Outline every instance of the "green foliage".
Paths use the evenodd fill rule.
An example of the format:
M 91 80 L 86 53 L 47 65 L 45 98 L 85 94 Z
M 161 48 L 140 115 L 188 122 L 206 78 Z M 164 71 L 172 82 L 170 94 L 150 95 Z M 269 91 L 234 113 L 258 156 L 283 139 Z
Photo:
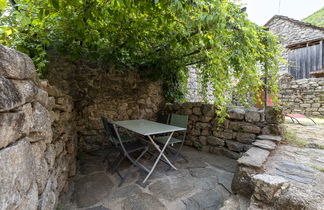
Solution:
M 324 27 L 324 7 L 322 8 L 316 12 L 307 17 L 302 20 L 302 21 L 318 26 Z
M 249 21 L 238 5 L 226 0 L 195 0 L 187 1 L 175 0 L 171 1 L 133 0 L 52 0 L 48 1 L 40 0 L 16 0 L 16 9 L 7 3 L 7 9 L 3 10 L 0 22 L 2 30 L 3 43 L 29 54 L 34 60 L 41 73 L 46 61 L 46 50 L 52 48 L 75 59 L 86 59 L 95 61 L 103 65 L 114 65 L 115 69 L 138 70 L 145 77 L 153 79 L 161 79 L 164 83 L 165 96 L 168 101 L 181 100 L 184 96 L 188 71 L 187 66 L 194 65 L 200 69 L 201 83 L 205 93 L 209 84 L 214 89 L 215 103 L 221 116 L 225 111 L 224 105 L 230 101 L 229 95 L 234 91 L 241 96 L 242 102 L 247 92 L 254 96 L 258 95 L 263 84 L 261 77 L 268 76 L 269 85 L 273 92 L 277 91 L 276 83 L 278 47 L 276 38 L 269 32 Z

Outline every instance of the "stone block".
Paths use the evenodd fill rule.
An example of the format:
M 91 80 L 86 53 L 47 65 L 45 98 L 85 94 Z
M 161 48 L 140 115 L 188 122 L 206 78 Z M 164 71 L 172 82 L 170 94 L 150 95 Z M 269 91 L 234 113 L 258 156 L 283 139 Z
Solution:
M 265 140 L 269 140 L 277 142 L 279 142 L 283 139 L 282 138 L 281 136 L 265 135 L 260 135 L 256 137 L 258 138 L 257 139 Z
M 0 150 L 0 209 L 16 209 L 19 207 L 25 207 L 20 209 L 25 209 L 30 206 L 35 207 L 30 209 L 36 209 L 37 204 L 38 200 L 38 196 L 37 187 L 35 189 L 35 182 L 34 173 L 35 167 L 30 142 L 29 144 L 30 139 L 26 138 L 23 138 L 16 143 L 4 149 Z M 24 204 L 25 206 L 20 206 Z
M 225 141 L 222 139 L 212 136 L 208 136 L 207 139 L 208 144 L 215 146 L 223 146 L 225 145 Z
M 22 97 L 17 88 L 13 82 L 5 78 L 0 78 L 0 93 L 1 91 L 0 98 L 0 111 L 7 111 L 16 107 L 23 104 L 23 100 Z
M 27 55 L 2 45 L 0 45 L 0 77 L 5 77 L 5 78 L 21 80 L 26 79 L 33 79 L 33 81 L 36 77 L 36 74 L 35 67 L 32 60 Z
M 259 122 L 261 118 L 260 115 L 260 113 L 256 110 L 250 111 L 250 110 L 246 112 L 245 115 L 245 120 L 248 122 Z
M 269 151 L 257 147 L 253 147 L 247 151 L 238 161 L 239 164 L 242 165 L 249 167 L 260 168 L 267 159 L 270 153 Z
M 213 108 L 213 105 L 209 104 L 203 104 L 201 110 L 203 115 L 208 116 L 214 116 L 215 114 L 215 112 Z
M 227 112 L 229 116 L 230 119 L 243 120 L 245 116 L 245 110 L 241 108 L 232 108 L 231 110 L 230 108 L 228 112 Z
M 31 121 L 32 113 L 32 108 L 30 103 L 28 103 L 21 108 L 21 111 L 15 112 L 0 113 L 0 132 L 1 136 L 0 143 L 0 149 L 5 147 L 10 144 L 19 139 L 20 137 L 28 135 L 31 127 L 32 125 Z
M 275 149 L 276 148 L 276 144 L 272 141 L 266 140 L 256 140 L 256 141 L 252 143 L 255 146 L 260 148 L 265 149 L 270 151 Z
M 201 115 L 201 108 L 199 107 L 195 107 L 192 109 L 192 113 L 196 115 Z
M 245 124 L 241 126 L 241 127 L 244 132 L 257 134 L 261 133 L 261 128 L 256 125 L 252 124 Z
M 242 142 L 240 143 L 250 144 L 254 141 L 256 136 L 255 134 L 245 133 L 238 133 L 236 137 L 237 141 Z
M 254 198 L 258 200 L 268 204 L 272 204 L 274 202 L 275 198 L 275 194 L 280 190 L 282 185 L 288 181 L 282 177 L 265 174 L 258 174 L 253 176 L 252 180 L 254 184 L 254 192 L 253 194 Z
M 276 124 L 284 122 L 284 118 L 283 109 L 280 107 L 266 107 L 265 112 L 265 118 L 266 122 L 270 123 L 271 124 Z
M 226 140 L 226 144 L 229 150 L 238 152 L 242 152 L 243 151 L 244 145 L 243 144 L 236 141 L 228 140 Z
M 199 142 L 203 145 L 207 145 L 207 137 L 203 136 L 200 136 L 199 138 Z
M 231 131 L 215 131 L 214 130 L 213 135 L 222 139 L 234 139 L 235 137 L 235 133 L 234 133 Z
M 32 141 L 36 141 L 43 140 L 47 142 L 48 144 L 52 139 L 52 133 L 50 115 L 46 108 L 39 103 L 37 102 L 33 104 L 33 112 L 32 117 L 33 121 L 32 122 L 32 126 L 30 130 Z

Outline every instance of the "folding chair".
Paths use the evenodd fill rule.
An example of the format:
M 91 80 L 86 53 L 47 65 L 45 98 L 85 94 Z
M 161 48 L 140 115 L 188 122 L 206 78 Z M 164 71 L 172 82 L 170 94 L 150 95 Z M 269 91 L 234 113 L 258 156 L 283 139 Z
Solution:
M 312 119 L 304 115 L 297 113 L 295 114 L 285 114 L 285 116 L 290 117 L 290 118 L 294 124 L 295 123 L 297 122 L 299 124 L 304 126 L 305 124 L 300 123 L 298 119 L 298 118 L 301 119 L 307 119 L 311 120 L 316 126 L 316 122 Z
M 126 158 L 135 166 L 136 166 L 145 171 L 149 174 L 149 170 L 144 166 L 138 162 L 143 155 L 148 151 L 148 146 L 141 143 L 140 141 L 132 139 L 127 138 L 128 134 L 124 139 L 125 135 L 120 135 L 117 129 L 113 124 L 109 123 L 107 119 L 103 117 L 102 118 L 102 119 L 106 133 L 110 136 L 111 140 L 119 151 L 120 155 L 116 158 L 114 166 L 112 170 L 112 172 L 116 172 L 121 179 L 119 186 L 121 186 L 124 181 L 129 174 L 130 172 L 131 167 L 129 167 L 124 176 L 122 176 L 118 169 L 122 161 Z M 135 159 L 129 155 L 136 152 L 141 152 L 139 156 Z
M 165 114 L 159 113 L 161 114 L 158 114 L 157 122 L 159 123 L 168 124 L 169 122 L 170 115 L 169 114 Z
M 179 156 L 187 162 L 188 162 L 187 158 L 184 157 L 180 152 L 182 148 L 185 141 L 186 133 L 186 131 L 183 131 L 183 138 L 181 139 L 173 137 L 171 139 L 167 148 L 171 151 L 174 152 L 174 158 L 173 156 L 171 163 L 175 162 L 178 157 Z M 170 125 L 172 125 L 180 127 L 187 128 L 188 121 L 188 117 L 189 116 L 185 115 L 172 114 L 171 117 L 170 121 Z M 161 144 L 165 144 L 168 138 L 168 136 L 159 136 L 155 138 L 156 141 Z M 177 149 L 170 145 L 176 144 L 177 143 L 181 143 L 181 144 L 178 149 Z

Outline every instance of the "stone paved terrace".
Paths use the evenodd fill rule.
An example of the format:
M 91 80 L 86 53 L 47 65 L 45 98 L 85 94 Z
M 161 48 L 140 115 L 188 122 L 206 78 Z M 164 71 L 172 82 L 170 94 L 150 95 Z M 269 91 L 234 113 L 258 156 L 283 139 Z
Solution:
M 124 209 L 158 210 L 163 209 L 193 209 L 220 209 L 226 199 L 229 206 L 241 205 L 246 205 L 245 200 L 241 200 L 241 204 L 231 194 L 231 184 L 233 176 L 237 166 L 236 161 L 225 157 L 202 152 L 186 146 L 183 151 L 184 155 L 189 158 L 189 164 L 179 159 L 176 164 L 179 170 L 167 170 L 167 166 L 161 162 L 149 180 L 146 186 L 140 185 L 138 180 L 143 180 L 144 176 L 135 168 L 133 175 L 128 178 L 121 187 L 117 186 L 120 179 L 116 174 L 112 175 L 107 172 L 107 164 L 102 163 L 105 151 L 98 152 L 91 154 L 86 154 L 80 157 L 78 173 L 74 180 L 74 186 L 72 191 L 62 196 L 58 209 L 65 210 L 81 209 L 94 210 L 100 210 L 109 209 L 113 210 Z M 122 170 L 125 170 L 129 165 L 124 161 L 126 165 L 122 166 Z M 226 206 L 222 209 L 229 209 Z M 149 160 L 144 161 L 149 163 Z

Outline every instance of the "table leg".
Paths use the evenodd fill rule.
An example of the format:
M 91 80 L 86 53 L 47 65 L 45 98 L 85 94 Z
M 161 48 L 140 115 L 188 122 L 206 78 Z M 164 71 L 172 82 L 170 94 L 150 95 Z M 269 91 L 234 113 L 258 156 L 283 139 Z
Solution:
M 144 184 L 153 172 L 155 168 L 161 157 L 162 156 L 164 157 L 170 166 L 176 170 L 178 169 L 168 160 L 168 159 L 164 154 L 164 152 L 174 132 L 172 132 L 168 138 L 168 139 L 162 149 L 162 151 L 159 147 L 154 141 L 151 136 L 148 136 L 148 137 L 154 146 L 160 153 L 155 161 L 155 162 L 149 173 L 144 180 L 143 182 Z

